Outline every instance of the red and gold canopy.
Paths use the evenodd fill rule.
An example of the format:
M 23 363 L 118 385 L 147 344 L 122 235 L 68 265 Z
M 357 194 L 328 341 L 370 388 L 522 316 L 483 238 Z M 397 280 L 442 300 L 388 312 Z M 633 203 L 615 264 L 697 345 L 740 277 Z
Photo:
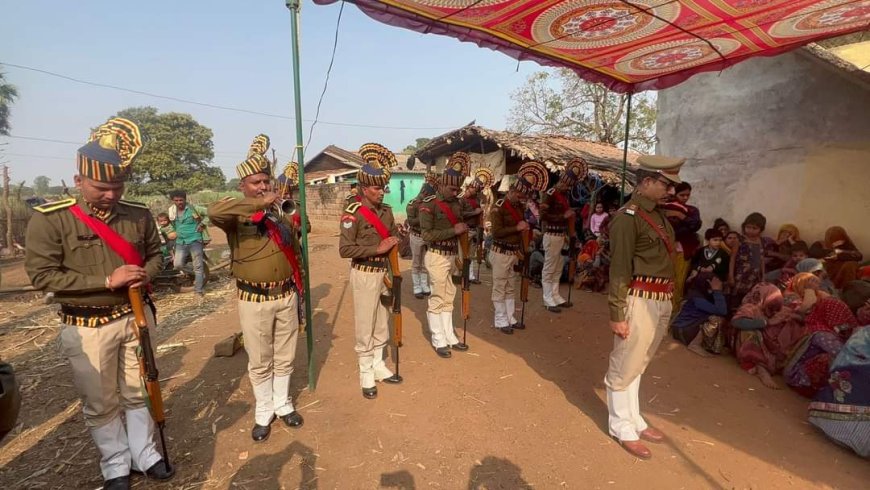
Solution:
M 504 53 L 518 60 L 531 60 L 547 66 L 570 68 L 586 80 L 603 83 L 615 92 L 630 92 L 671 87 L 700 72 L 720 70 L 752 56 L 777 54 L 811 42 L 867 29 L 870 25 L 870 0 L 415 0 L 347 0 L 375 19 L 387 24 L 420 32 L 447 35 Z M 321 4 L 333 3 L 339 0 L 313 0 Z

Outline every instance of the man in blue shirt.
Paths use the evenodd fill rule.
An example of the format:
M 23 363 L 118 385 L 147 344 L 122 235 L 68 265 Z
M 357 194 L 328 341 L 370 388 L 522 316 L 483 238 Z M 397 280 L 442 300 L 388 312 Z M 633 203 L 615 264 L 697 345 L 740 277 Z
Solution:
M 195 278 L 194 283 L 194 289 L 197 295 L 204 295 L 204 243 L 207 239 L 206 224 L 204 220 L 207 216 L 206 208 L 187 204 L 186 191 L 176 190 L 169 193 L 173 204 L 168 213 L 177 234 L 175 245 L 174 267 L 179 270 L 185 263 L 189 253 L 192 259 Z

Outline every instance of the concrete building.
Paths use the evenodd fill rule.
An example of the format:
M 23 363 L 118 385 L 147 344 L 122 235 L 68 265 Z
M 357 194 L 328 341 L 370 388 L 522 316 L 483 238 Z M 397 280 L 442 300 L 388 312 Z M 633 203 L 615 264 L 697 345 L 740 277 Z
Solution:
M 829 49 L 814 45 L 775 57 L 749 59 L 719 73 L 700 74 L 675 87 L 659 92 L 657 130 L 659 141 L 657 153 L 689 158 L 681 177 L 693 185 L 694 191 L 691 203 L 700 208 L 705 225 L 710 226 L 716 217 L 722 217 L 736 229 L 748 213 L 758 210 L 768 217 L 767 235 L 773 236 L 782 223 L 795 223 L 808 243 L 822 238 L 828 226 L 843 225 L 866 256 L 870 256 L 870 79 L 865 60 L 870 52 L 870 42 L 860 42 Z

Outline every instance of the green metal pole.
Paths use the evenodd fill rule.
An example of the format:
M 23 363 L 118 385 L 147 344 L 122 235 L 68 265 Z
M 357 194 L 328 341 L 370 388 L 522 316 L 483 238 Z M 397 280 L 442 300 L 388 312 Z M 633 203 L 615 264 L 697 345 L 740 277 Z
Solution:
M 621 187 L 620 200 L 620 207 L 625 203 L 625 189 L 627 169 L 627 157 L 631 117 L 632 101 L 632 93 L 629 91 L 627 101 L 627 110 L 625 128 L 624 148 L 623 155 Z
M 300 4 L 299 0 L 286 0 L 285 4 L 291 12 L 292 57 L 294 81 L 294 93 L 296 136 L 296 152 L 298 164 L 299 194 L 302 235 L 302 256 L 304 275 L 304 288 L 307 352 L 308 350 L 308 387 L 310 391 L 315 391 L 316 384 L 315 360 L 310 285 L 308 234 L 308 224 L 306 205 L 306 188 L 305 184 L 304 155 L 301 98 L 300 61 L 298 25 Z

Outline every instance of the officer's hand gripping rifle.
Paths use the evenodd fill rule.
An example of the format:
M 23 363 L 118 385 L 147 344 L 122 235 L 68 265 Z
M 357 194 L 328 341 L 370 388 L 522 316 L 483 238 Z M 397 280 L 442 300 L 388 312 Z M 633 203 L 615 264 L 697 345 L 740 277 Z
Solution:
M 396 381 L 401 381 L 399 370 L 400 357 L 399 353 L 402 342 L 403 329 L 402 322 L 401 297 L 402 279 L 399 262 L 398 244 L 390 250 L 388 255 L 391 274 L 392 309 L 391 314 L 394 331 L 393 336 L 393 340 L 395 348 L 395 359 L 396 371 L 392 378 Z
M 470 269 L 472 260 L 470 254 L 470 250 L 469 235 L 467 231 L 458 236 L 463 255 L 461 287 L 462 293 L 462 309 L 461 311 L 464 322 L 463 329 L 463 337 L 462 342 L 466 344 L 467 326 L 467 322 L 470 316 L 470 304 L 471 300 L 470 293 Z
M 164 432 L 165 418 L 162 396 L 159 383 L 159 376 L 152 347 L 149 330 L 145 313 L 145 306 L 141 290 L 137 287 L 131 287 L 128 292 L 136 324 L 135 333 L 139 341 L 139 351 L 137 355 L 140 367 L 140 376 L 143 380 L 148 397 L 149 410 L 158 428 L 163 454 L 163 461 L 167 472 L 171 472 Z

